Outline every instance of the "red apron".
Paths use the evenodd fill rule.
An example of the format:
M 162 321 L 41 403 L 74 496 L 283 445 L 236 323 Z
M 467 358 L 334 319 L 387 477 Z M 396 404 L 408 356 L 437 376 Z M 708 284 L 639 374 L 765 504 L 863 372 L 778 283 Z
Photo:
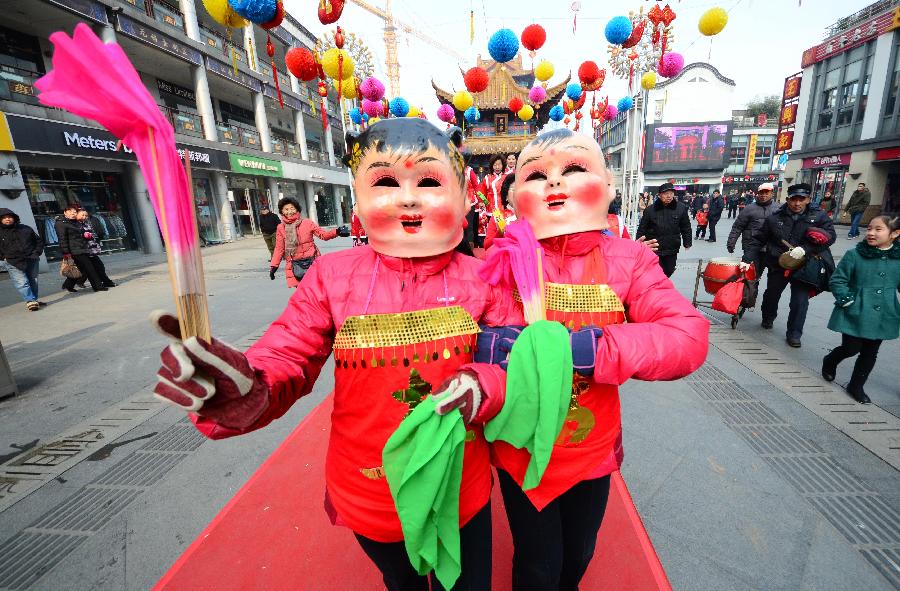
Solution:
M 470 362 L 478 328 L 471 316 L 460 305 L 410 312 L 348 317 L 337 334 L 333 346 L 335 361 L 335 393 L 331 435 L 326 464 L 326 482 L 329 502 L 340 520 L 357 533 L 379 542 L 397 542 L 404 538 L 382 466 L 382 451 L 386 442 L 406 416 L 460 366 Z M 460 497 L 460 526 L 464 524 L 487 503 L 491 488 L 489 450 L 480 428 L 472 428 L 467 434 Z

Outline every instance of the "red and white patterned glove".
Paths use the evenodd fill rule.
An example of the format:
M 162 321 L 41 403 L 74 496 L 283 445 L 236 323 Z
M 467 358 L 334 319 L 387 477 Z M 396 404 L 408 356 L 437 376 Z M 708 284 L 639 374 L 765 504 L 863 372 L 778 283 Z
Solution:
M 459 409 L 465 423 L 470 424 L 477 414 L 482 400 L 482 391 L 476 375 L 467 371 L 461 371 L 451 376 L 440 385 L 433 397 L 436 403 L 435 412 L 440 415 L 444 415 L 455 409 Z
M 166 402 L 208 418 L 223 426 L 238 429 L 245 429 L 254 423 L 268 407 L 269 387 L 252 367 L 244 354 L 233 347 L 216 339 L 209 342 L 193 337 L 182 342 L 179 324 L 176 317 L 163 311 L 156 311 L 151 314 L 151 323 L 162 333 L 174 341 L 161 352 L 161 366 L 157 374 L 158 380 L 153 392 L 156 397 Z

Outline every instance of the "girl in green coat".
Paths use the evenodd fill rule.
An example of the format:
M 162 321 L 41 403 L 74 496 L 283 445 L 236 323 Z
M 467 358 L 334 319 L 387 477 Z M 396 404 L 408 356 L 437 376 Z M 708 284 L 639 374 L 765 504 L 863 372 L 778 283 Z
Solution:
M 828 324 L 829 329 L 842 333 L 842 344 L 824 357 L 821 374 L 828 381 L 834 380 L 838 364 L 843 360 L 858 354 L 851 378 L 846 388 L 848 393 L 857 401 L 863 404 L 872 402 L 862 388 L 876 361 L 877 353 L 882 341 L 897 338 L 900 331 L 900 305 L 895 292 L 900 289 L 900 217 L 879 216 L 870 220 L 865 241 L 844 256 L 830 280 L 830 288 L 836 300 L 835 307 Z

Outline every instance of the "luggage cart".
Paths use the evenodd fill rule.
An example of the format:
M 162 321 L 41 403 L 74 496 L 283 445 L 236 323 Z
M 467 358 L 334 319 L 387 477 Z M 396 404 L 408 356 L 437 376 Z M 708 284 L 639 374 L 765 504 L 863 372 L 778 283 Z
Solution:
M 740 307 L 736 313 L 731 316 L 731 328 L 736 329 L 738 323 L 743 316 L 746 310 L 755 308 L 758 291 L 758 287 L 759 281 L 755 273 L 749 274 L 743 271 L 739 271 L 739 273 L 728 280 L 717 279 L 712 277 L 704 276 L 704 259 L 699 259 L 697 267 L 692 303 L 697 308 L 707 308 L 712 310 L 713 300 L 704 301 L 698 300 L 701 280 L 705 279 L 711 282 L 724 284 L 740 279 L 744 279 L 744 291 Z M 709 290 L 705 288 L 706 293 L 713 295 Z M 752 274 L 752 278 L 748 276 Z

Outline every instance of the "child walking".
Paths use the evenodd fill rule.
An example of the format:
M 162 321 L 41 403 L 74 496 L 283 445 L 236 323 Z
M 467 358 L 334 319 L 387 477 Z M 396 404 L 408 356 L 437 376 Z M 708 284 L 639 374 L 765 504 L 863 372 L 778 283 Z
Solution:
M 696 216 L 697 226 L 695 235 L 695 239 L 705 238 L 708 224 L 709 207 L 708 204 L 704 204 L 702 210 L 697 212 Z
M 879 216 L 870 220 L 865 240 L 844 256 L 830 280 L 830 287 L 836 301 L 828 326 L 831 330 L 842 333 L 842 344 L 823 358 L 822 375 L 828 382 L 834 380 L 838 364 L 845 359 L 859 354 L 846 390 L 858 403 L 867 404 L 871 402 L 863 388 L 869 374 L 874 366 L 881 341 L 897 338 L 900 331 L 900 306 L 896 293 L 900 286 L 900 217 Z

